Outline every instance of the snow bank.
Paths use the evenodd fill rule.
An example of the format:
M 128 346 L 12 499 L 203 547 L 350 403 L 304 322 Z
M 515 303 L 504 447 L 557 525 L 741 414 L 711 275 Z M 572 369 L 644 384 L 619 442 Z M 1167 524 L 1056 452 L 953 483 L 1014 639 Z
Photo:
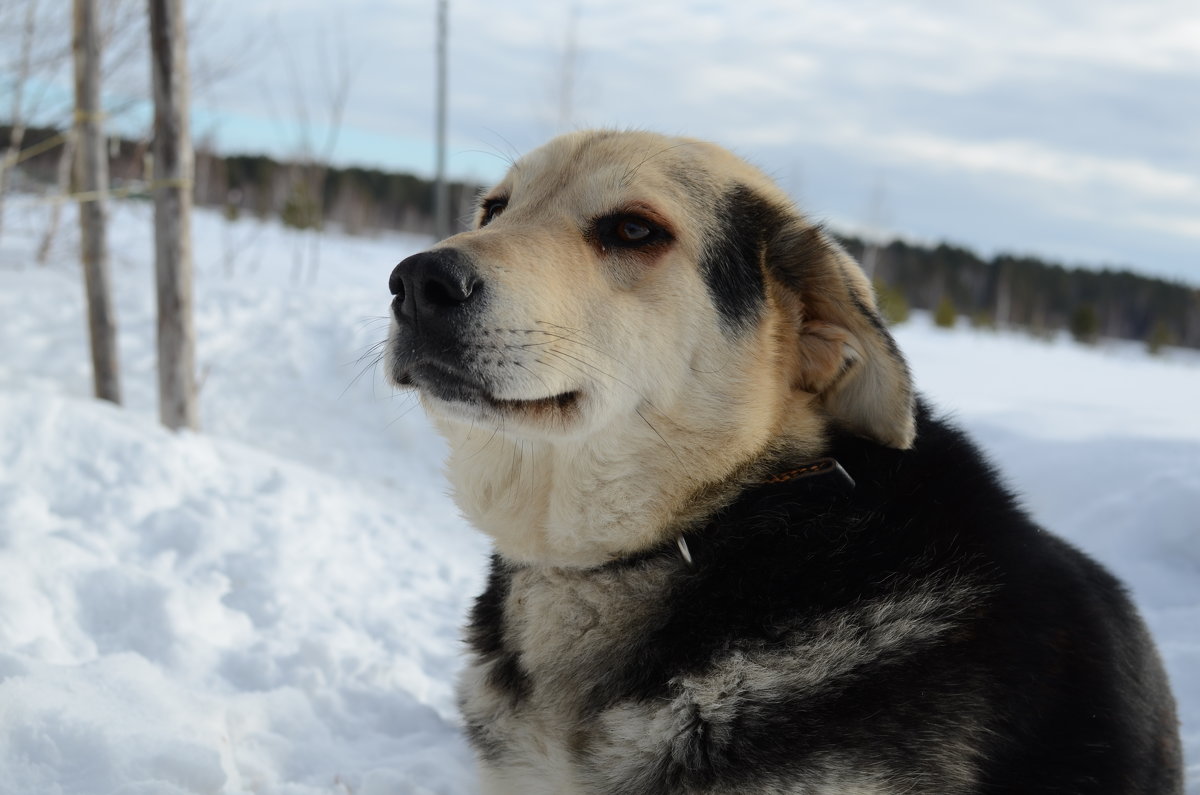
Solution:
M 118 205 L 112 233 L 125 410 L 91 401 L 81 291 L 68 239 L 49 268 L 32 266 L 32 226 L 8 223 L 0 247 L 0 765 L 0 793 L 169 793 L 309 794 L 470 793 L 476 788 L 468 751 L 457 729 L 451 688 L 459 663 L 458 626 L 480 582 L 488 546 L 456 516 L 438 471 L 444 448 L 409 397 L 392 394 L 371 369 L 371 346 L 384 336 L 385 282 L 392 265 L 425 241 L 398 235 L 367 239 L 325 236 L 319 268 L 292 268 L 315 242 L 270 225 L 197 214 L 197 321 L 203 433 L 170 434 L 156 424 L 149 206 Z M 898 333 L 923 389 L 982 439 L 1039 518 L 1106 562 L 1130 583 L 1159 641 L 1181 701 L 1194 792 L 1200 792 L 1200 456 L 1200 360 L 1186 352 L 1155 360 L 1126 345 L 1096 351 L 995 333 L 936 330 L 922 316 Z

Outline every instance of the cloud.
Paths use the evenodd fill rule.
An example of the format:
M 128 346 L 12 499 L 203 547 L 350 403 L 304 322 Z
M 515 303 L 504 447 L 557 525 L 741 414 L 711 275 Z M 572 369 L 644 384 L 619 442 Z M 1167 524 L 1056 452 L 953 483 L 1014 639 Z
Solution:
M 1177 216 L 1146 214 L 1130 216 L 1129 225 L 1176 236 L 1200 240 L 1200 214 L 1194 214 L 1186 216 Z
M 1200 203 L 1200 181 L 1196 177 L 1159 168 L 1140 160 L 1095 157 L 1057 150 L 1031 141 L 1010 140 L 992 141 L 965 141 L 924 133 L 909 133 L 871 138 L 860 136 L 856 143 L 861 146 L 878 150 L 893 158 L 914 159 L 926 162 L 932 168 L 955 168 L 977 173 L 999 174 L 1066 186 L 1124 190 L 1151 199 L 1181 199 Z

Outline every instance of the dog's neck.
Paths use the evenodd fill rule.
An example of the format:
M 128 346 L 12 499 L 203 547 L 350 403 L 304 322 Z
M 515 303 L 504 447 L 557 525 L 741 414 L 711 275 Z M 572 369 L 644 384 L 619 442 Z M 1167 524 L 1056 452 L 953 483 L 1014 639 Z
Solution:
M 823 435 L 810 411 L 787 412 L 783 397 L 763 389 L 758 400 L 729 403 L 706 411 L 692 404 L 682 411 L 658 412 L 644 406 L 637 422 L 626 422 L 581 440 L 545 441 L 514 438 L 493 431 L 445 422 L 437 423 L 452 445 L 446 468 L 456 502 L 467 519 L 494 539 L 498 553 L 512 561 L 539 565 L 592 567 L 669 542 L 686 524 L 699 520 L 737 490 L 765 449 L 780 440 L 783 427 L 787 436 L 816 445 Z M 816 454 L 818 448 L 801 449 L 794 443 L 788 445 L 799 454 Z M 787 427 L 793 418 L 786 415 L 795 413 L 806 428 Z

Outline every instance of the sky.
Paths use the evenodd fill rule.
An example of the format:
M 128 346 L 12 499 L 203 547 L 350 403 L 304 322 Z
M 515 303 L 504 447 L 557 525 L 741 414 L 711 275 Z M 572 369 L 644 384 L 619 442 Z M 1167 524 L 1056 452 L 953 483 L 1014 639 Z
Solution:
M 778 180 L 811 216 L 842 230 L 925 242 L 943 240 L 991 253 L 1033 254 L 1069 264 L 1124 267 L 1200 285 L 1200 4 L 1195 0 L 1014 0 L 986 4 L 928 0 L 740 0 L 736 3 L 628 0 L 580 0 L 576 2 L 449 0 L 449 170 L 453 176 L 486 183 L 498 179 L 509 161 L 561 131 L 587 127 L 640 128 L 713 140 L 748 158 Z M 330 152 L 334 161 L 432 174 L 433 164 L 435 0 L 215 0 L 200 6 L 192 48 L 198 78 L 194 106 L 194 136 L 225 151 Z M 335 142 L 324 128 L 335 89 L 344 82 L 349 97 Z

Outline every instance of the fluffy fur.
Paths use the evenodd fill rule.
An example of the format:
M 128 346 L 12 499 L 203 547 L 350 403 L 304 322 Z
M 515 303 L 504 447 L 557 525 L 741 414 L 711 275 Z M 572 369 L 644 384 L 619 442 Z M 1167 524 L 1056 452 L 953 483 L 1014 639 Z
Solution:
M 389 373 L 396 384 L 414 388 L 451 447 L 447 470 L 459 506 L 497 547 L 488 588 L 475 604 L 467 634 L 473 658 L 459 692 L 487 793 L 1172 793 L 1183 788 L 1174 705 L 1153 644 L 1119 584 L 1099 566 L 1030 522 L 968 440 L 915 399 L 904 360 L 876 312 L 872 290 L 858 266 L 759 172 L 711 143 L 601 130 L 564 136 L 523 158 L 482 200 L 475 227 L 401 263 L 393 273 Z M 835 457 L 857 482 L 851 489 L 838 476 L 780 477 L 822 455 Z

